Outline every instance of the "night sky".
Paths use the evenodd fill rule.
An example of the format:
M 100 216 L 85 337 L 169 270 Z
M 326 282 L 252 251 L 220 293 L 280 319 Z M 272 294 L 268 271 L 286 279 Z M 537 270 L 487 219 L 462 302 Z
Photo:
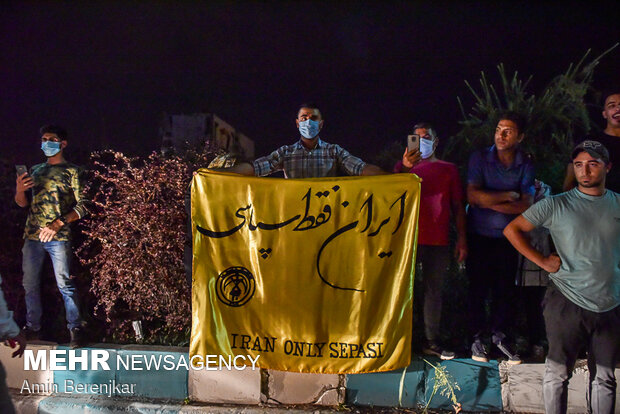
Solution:
M 469 2 L 388 3 L 336 2 L 217 2 L 3 2 L 0 8 L 0 98 L 3 124 L 0 157 L 31 165 L 43 159 L 39 146 L 38 126 L 57 121 L 69 129 L 71 146 L 82 152 L 106 145 L 129 154 L 147 154 L 159 147 L 158 128 L 162 113 L 213 112 L 255 141 L 257 155 L 263 155 L 281 145 L 294 142 L 298 137 L 294 122 L 298 104 L 307 100 L 318 103 L 326 121 L 321 137 L 369 160 L 389 142 L 406 137 L 417 120 L 430 120 L 445 139 L 457 131 L 460 117 L 456 96 L 472 104 L 463 80 L 477 83 L 481 69 L 497 80 L 496 64 L 503 62 L 510 73 L 516 70 L 525 77 L 533 74 L 532 90 L 538 90 L 592 47 L 592 58 L 620 40 L 618 10 L 614 3 L 566 3 L 488 2 L 477 5 Z M 620 48 L 605 57 L 595 71 L 595 88 L 618 80 Z

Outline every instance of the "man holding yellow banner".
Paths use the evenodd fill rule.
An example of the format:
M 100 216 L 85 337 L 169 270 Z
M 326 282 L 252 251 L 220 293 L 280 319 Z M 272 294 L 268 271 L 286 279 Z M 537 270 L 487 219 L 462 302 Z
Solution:
M 301 105 L 296 121 L 302 138 L 296 144 L 282 147 L 252 164 L 243 164 L 215 171 L 263 176 L 282 169 L 290 180 L 247 178 L 200 169 L 192 183 L 193 265 L 193 312 L 190 354 L 207 361 L 209 355 L 248 356 L 262 368 L 304 372 L 331 373 L 385 371 L 407 366 L 411 356 L 412 295 L 420 182 L 418 177 L 408 174 L 364 178 L 315 178 L 343 175 L 386 175 L 379 167 L 365 163 L 339 146 L 321 141 L 317 133 L 324 127 L 321 113 L 314 104 Z M 413 164 L 419 160 L 418 152 L 410 154 Z
M 300 106 L 296 120 L 296 124 L 301 136 L 299 141 L 292 145 L 286 145 L 281 147 L 267 156 L 255 160 L 252 164 L 246 163 L 239 164 L 233 167 L 219 170 L 252 176 L 265 176 L 277 171 L 284 171 L 285 178 L 303 178 L 332 177 L 346 175 L 379 175 L 387 173 L 377 166 L 363 162 L 338 145 L 325 142 L 321 140 L 318 134 L 325 124 L 320 111 L 316 105 L 308 103 Z M 419 152 L 415 151 L 409 154 L 412 165 L 420 161 Z

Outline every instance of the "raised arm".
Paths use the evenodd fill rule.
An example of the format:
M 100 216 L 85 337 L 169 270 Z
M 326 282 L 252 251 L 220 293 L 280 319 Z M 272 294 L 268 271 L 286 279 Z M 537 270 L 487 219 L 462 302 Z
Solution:
M 30 189 L 35 185 L 32 178 L 27 172 L 17 177 L 16 182 L 16 191 L 14 199 L 17 205 L 23 208 L 29 206 L 30 202 L 26 193 Z
M 375 165 L 371 164 L 366 164 L 362 170 L 361 175 L 365 176 L 376 175 L 381 175 L 390 174 L 379 167 Z
M 215 171 L 235 173 L 248 176 L 255 176 L 255 171 L 253 165 L 249 163 L 241 163 L 231 167 L 211 168 Z

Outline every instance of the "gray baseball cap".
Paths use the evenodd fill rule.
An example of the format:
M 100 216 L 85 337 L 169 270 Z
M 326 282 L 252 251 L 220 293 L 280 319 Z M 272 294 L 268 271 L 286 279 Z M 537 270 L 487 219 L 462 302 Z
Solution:
M 597 141 L 591 140 L 585 140 L 574 147 L 572 153 L 571 160 L 574 160 L 578 154 L 585 151 L 593 157 L 602 159 L 607 165 L 610 161 L 609 157 L 609 153 L 606 147 L 601 143 Z

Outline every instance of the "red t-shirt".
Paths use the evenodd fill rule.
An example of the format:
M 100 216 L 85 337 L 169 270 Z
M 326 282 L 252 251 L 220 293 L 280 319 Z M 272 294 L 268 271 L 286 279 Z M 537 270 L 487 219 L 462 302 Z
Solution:
M 418 226 L 418 244 L 425 245 L 448 245 L 451 211 L 451 202 L 461 203 L 463 198 L 463 190 L 456 166 L 451 163 L 439 160 L 433 161 L 423 160 L 408 171 L 417 175 L 422 178 L 420 208 Z M 402 161 L 399 161 L 394 168 L 394 172 L 401 172 Z

